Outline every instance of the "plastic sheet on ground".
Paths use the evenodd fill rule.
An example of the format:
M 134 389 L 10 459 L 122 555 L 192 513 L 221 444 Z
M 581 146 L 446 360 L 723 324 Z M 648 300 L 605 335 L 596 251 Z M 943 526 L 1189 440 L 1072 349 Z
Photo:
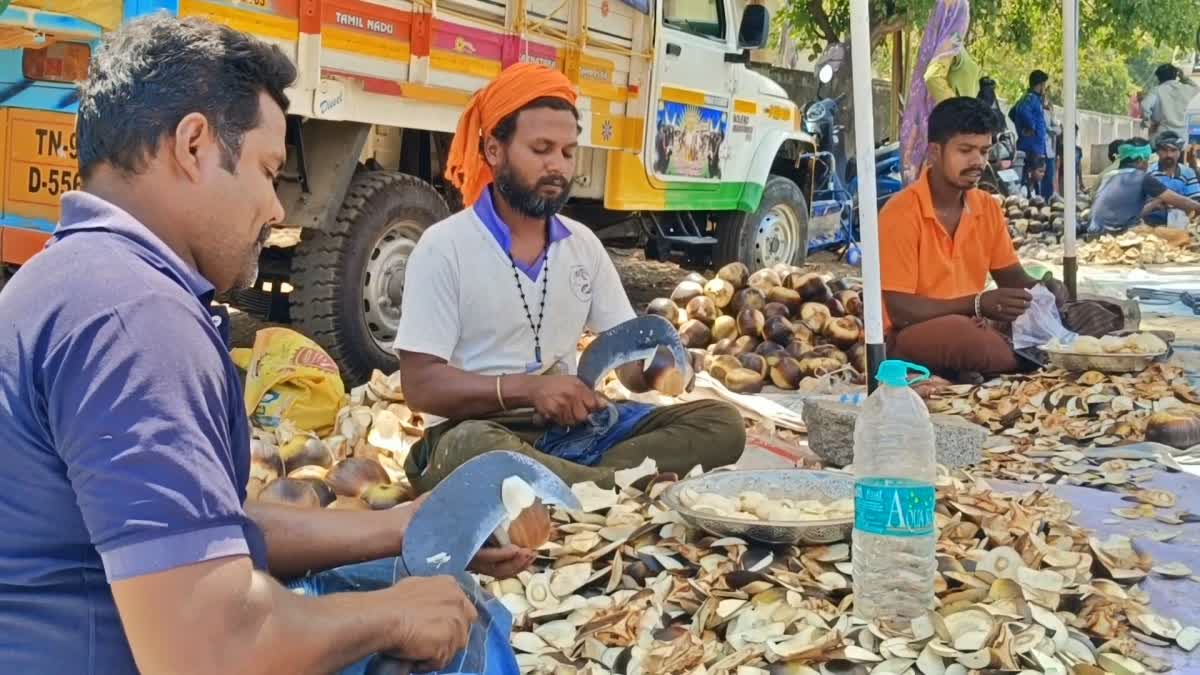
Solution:
M 751 419 L 761 419 L 768 420 L 776 426 L 799 432 L 807 431 L 799 410 L 781 404 L 770 397 L 762 394 L 755 395 L 739 394 L 731 391 L 706 372 L 696 374 L 696 383 L 694 391 L 683 395 L 680 400 L 716 399 L 725 401 L 737 407 L 744 417 Z
M 1200 265 L 1167 265 L 1136 268 L 1117 266 L 1093 266 L 1081 265 L 1078 274 L 1078 291 L 1082 294 L 1091 294 L 1126 299 L 1126 289 L 1135 287 L 1174 292 L 1189 291 L 1200 292 Z M 1181 302 L 1165 303 L 1151 303 L 1140 301 L 1142 313 L 1158 313 L 1180 316 L 1195 317 L 1194 311 Z M 1056 278 L 1062 278 L 1061 269 L 1053 265 L 1045 265 L 1054 272 Z
M 1200 558 L 1200 523 L 1168 525 L 1153 521 L 1120 519 L 1113 516 L 1111 509 L 1129 506 L 1120 493 L 1075 486 L 1053 485 L 1047 486 L 1055 494 L 1071 503 L 1078 510 L 1074 522 L 1097 533 L 1101 539 L 1117 534 L 1131 537 L 1138 548 L 1150 554 L 1156 565 L 1180 561 L 1196 569 Z M 1140 585 L 1150 596 L 1152 609 L 1157 613 L 1177 620 L 1184 626 L 1200 626 L 1200 583 L 1187 579 L 1167 579 L 1152 573 Z M 1142 484 L 1142 488 L 1168 490 L 1177 496 L 1178 502 L 1173 511 L 1200 513 L 1200 477 L 1186 473 L 1156 472 L 1152 479 Z M 1146 651 L 1171 663 L 1175 673 L 1200 673 L 1200 649 L 1188 654 L 1177 647 L 1159 648 L 1140 644 Z M 1034 486 L 1011 481 L 991 481 L 997 490 L 1010 493 L 1030 492 Z M 1177 529 L 1181 533 L 1169 542 L 1160 542 L 1148 537 L 1149 532 Z

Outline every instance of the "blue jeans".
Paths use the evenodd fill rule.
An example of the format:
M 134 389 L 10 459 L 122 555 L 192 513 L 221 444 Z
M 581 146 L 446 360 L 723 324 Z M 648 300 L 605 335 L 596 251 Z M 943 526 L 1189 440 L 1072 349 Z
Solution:
M 499 601 L 485 592 L 469 574 L 464 573 L 458 576 L 460 584 L 477 609 L 479 617 L 471 628 L 467 647 L 453 658 L 448 668 L 435 672 L 439 675 L 518 675 L 519 669 L 509 643 L 513 617 Z M 396 557 L 343 566 L 295 580 L 285 585 L 291 590 L 313 598 L 335 593 L 379 590 L 389 587 L 407 575 L 400 558 Z M 365 675 L 376 656 L 370 656 L 341 670 L 340 675 Z
M 1055 192 L 1054 187 L 1057 175 L 1056 158 L 1046 157 L 1045 162 L 1046 172 L 1040 187 L 1041 196 L 1048 200 L 1054 196 Z

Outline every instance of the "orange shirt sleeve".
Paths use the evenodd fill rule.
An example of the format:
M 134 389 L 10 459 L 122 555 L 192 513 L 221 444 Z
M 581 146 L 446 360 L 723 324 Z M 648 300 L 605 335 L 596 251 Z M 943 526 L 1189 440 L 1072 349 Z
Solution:
M 908 193 L 904 193 L 889 201 L 879 215 L 880 243 L 880 263 L 881 285 L 883 291 L 912 294 L 916 292 L 918 282 L 920 227 L 920 212 L 918 206 Z
M 1000 207 L 990 196 L 984 200 L 985 220 L 989 224 L 991 244 L 989 266 L 989 271 L 1001 270 L 1020 263 L 1010 235 L 1005 217 Z

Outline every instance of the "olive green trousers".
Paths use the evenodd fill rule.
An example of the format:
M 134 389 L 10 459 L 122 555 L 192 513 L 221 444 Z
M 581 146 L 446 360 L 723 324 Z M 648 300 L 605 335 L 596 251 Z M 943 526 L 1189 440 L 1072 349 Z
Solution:
M 710 469 L 736 463 L 745 448 L 745 431 L 741 415 L 733 406 L 719 401 L 705 400 L 656 408 L 637 424 L 630 438 L 610 448 L 597 465 L 585 466 L 540 452 L 533 445 L 545 432 L 545 428 L 534 425 L 530 414 L 444 423 L 427 430 L 425 437 L 413 447 L 406 462 L 405 471 L 413 487 L 420 493 L 429 491 L 459 466 L 478 455 L 497 450 L 511 451 L 536 459 L 569 484 L 591 481 L 602 487 L 612 487 L 615 471 L 639 466 L 647 457 L 654 459 L 660 471 L 683 475 L 698 465 Z

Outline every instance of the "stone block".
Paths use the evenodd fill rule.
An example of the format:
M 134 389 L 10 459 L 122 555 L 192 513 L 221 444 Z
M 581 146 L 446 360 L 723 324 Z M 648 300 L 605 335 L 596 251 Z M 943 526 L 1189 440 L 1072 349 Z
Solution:
M 852 463 L 854 446 L 853 436 L 856 419 L 861 411 L 859 407 L 819 400 L 810 400 L 805 402 L 802 415 L 808 430 L 808 444 L 811 450 L 828 465 L 841 468 Z M 983 446 L 989 434 L 984 428 L 953 416 L 931 415 L 934 428 L 938 462 L 952 468 L 956 468 L 973 465 L 981 461 Z

